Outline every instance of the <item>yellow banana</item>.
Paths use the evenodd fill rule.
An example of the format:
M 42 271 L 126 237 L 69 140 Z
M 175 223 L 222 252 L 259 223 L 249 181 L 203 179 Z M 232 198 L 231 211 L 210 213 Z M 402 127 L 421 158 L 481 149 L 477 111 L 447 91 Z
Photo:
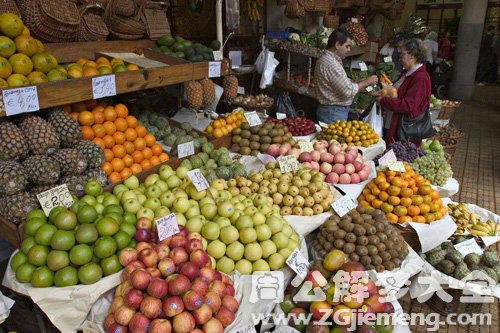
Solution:
M 489 231 L 489 229 L 485 226 L 481 224 L 474 224 L 471 228 L 471 230 L 475 230 L 484 232 L 488 233 Z
M 488 233 L 486 232 L 473 229 L 468 231 L 470 232 L 470 234 L 474 236 L 488 236 Z

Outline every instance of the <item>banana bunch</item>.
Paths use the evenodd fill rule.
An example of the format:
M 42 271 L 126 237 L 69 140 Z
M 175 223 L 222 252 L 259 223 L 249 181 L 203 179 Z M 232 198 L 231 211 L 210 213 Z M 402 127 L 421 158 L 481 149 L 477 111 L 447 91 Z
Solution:
M 500 231 L 500 224 L 495 224 L 493 221 L 489 220 L 485 222 L 479 222 L 472 225 L 469 229 L 470 234 L 474 236 L 496 236 Z
M 256 22 L 260 21 L 261 17 L 260 16 L 260 10 L 263 6 L 264 4 L 264 0 L 242 0 L 240 3 L 242 9 L 245 14 L 249 17 L 251 21 Z
M 470 213 L 467 209 L 467 207 L 464 203 L 454 204 L 450 203 L 448 206 L 448 212 L 451 217 L 454 221 L 457 226 L 456 234 L 463 234 L 467 230 L 474 224 L 481 221 L 474 213 Z

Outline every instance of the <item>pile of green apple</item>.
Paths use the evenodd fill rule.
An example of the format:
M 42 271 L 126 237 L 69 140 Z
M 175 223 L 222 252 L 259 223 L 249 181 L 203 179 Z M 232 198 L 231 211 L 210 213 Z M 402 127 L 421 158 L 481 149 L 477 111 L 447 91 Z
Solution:
M 116 253 L 126 247 L 135 245 L 134 235 L 136 231 L 135 225 L 136 219 L 135 215 L 124 211 L 115 195 L 102 192 L 102 187 L 97 181 L 89 181 L 84 188 L 86 194 L 79 200 L 73 196 L 74 202 L 70 208 L 59 206 L 53 208 L 47 218 L 43 210 L 37 209 L 30 212 L 25 223 L 23 240 L 19 251 L 12 256 L 11 267 L 20 283 L 30 283 L 34 287 L 65 287 L 79 284 L 92 284 L 104 277 L 120 271 L 122 266 Z
M 334 197 L 332 192 L 325 181 L 325 175 L 319 171 L 301 167 L 297 172 L 282 173 L 276 163 L 271 162 L 266 164 L 265 169 L 259 172 L 252 172 L 247 178 L 241 177 L 228 180 L 228 191 L 233 195 L 242 194 L 247 197 L 251 197 L 257 194 L 266 195 L 271 197 L 273 206 L 279 210 L 281 215 L 297 215 L 310 216 L 320 214 L 331 209 L 331 205 L 334 201 Z
M 174 212 L 178 225 L 182 225 L 191 233 L 200 233 L 206 242 L 206 251 L 215 261 L 217 270 L 227 273 L 237 270 L 242 274 L 250 274 L 255 271 L 269 271 L 283 268 L 288 257 L 299 245 L 299 237 L 279 213 L 279 209 L 272 206 L 272 200 L 268 195 L 257 194 L 251 199 L 242 194 L 232 195 L 228 190 L 226 182 L 221 179 L 213 181 L 208 189 L 198 192 L 187 176 L 187 168 L 179 166 L 175 171 L 169 165 L 162 165 L 156 174 L 149 175 L 141 185 L 134 175 L 112 190 L 121 201 L 125 211 L 136 215 L 137 219 L 144 217 L 154 220 Z

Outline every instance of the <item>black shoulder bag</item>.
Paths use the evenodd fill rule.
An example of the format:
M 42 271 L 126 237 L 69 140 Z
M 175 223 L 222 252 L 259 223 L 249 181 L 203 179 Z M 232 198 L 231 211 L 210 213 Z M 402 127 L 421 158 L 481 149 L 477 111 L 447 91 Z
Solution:
M 397 130 L 397 137 L 399 141 L 420 141 L 427 138 L 434 136 L 434 131 L 431 118 L 429 108 L 426 111 L 414 118 L 410 118 L 409 116 L 405 114 L 400 117 L 400 121 Z

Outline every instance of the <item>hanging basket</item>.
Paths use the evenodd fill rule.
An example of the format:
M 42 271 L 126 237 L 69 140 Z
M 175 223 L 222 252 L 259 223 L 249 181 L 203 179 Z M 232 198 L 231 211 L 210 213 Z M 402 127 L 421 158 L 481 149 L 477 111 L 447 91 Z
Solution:
M 276 0 L 277 5 L 287 5 L 290 1 L 291 0 Z
M 142 38 L 146 34 L 146 29 L 143 23 L 141 23 L 137 14 L 132 17 L 127 17 L 121 16 L 116 13 L 117 7 L 119 6 L 120 0 L 109 0 L 104 15 L 105 21 L 111 35 L 118 39 L 134 40 Z M 136 14 L 141 11 L 134 9 L 134 13 Z
M 324 17 L 323 24 L 326 28 L 337 28 L 339 25 L 339 16 L 333 15 L 327 15 Z
M 312 12 L 323 12 L 327 13 L 333 8 L 334 4 L 335 1 L 327 0 L 303 0 L 303 4 L 305 11 Z
M 81 14 L 81 21 L 80 28 L 78 32 L 77 41 L 99 41 L 106 40 L 107 36 L 109 35 L 109 31 L 100 13 L 104 9 L 98 5 L 88 5 L 80 8 Z
M 297 0 L 292 0 L 286 5 L 285 12 L 285 16 L 292 19 L 299 18 L 301 18 L 305 16 L 305 9 L 303 5 Z
M 19 10 L 19 9 L 14 0 L 4 0 L 0 2 L 0 13 L 13 13 L 20 17 L 21 17 L 21 13 Z
M 130 17 L 134 15 L 135 11 L 135 5 L 133 0 L 117 0 L 116 3 L 116 14 L 122 16 L 126 17 Z
M 148 37 L 152 39 L 156 39 L 166 34 L 170 34 L 170 26 L 164 9 L 158 4 L 147 4 L 142 8 L 141 15 L 141 20 L 146 27 Z

